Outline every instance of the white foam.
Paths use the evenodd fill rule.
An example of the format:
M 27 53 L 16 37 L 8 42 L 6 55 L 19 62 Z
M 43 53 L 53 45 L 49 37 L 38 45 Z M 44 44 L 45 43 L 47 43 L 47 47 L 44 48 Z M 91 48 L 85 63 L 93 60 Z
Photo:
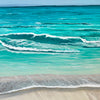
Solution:
M 4 46 L 10 49 L 21 51 L 26 51 L 39 52 L 47 52 L 60 53 L 67 53 L 76 52 L 80 52 L 77 50 L 57 50 L 47 49 L 43 49 L 31 48 L 21 47 L 17 47 L 6 44 L 0 40 L 0 43 Z
M 35 22 L 35 24 L 39 24 L 39 25 L 43 23 L 39 22 Z
M 94 88 L 100 88 L 100 85 L 94 84 L 82 84 L 84 85 L 80 85 L 74 86 L 73 85 L 67 86 L 52 86 L 38 85 L 31 86 L 20 88 L 21 89 L 12 90 L 5 92 L 1 92 L 0 94 L 6 94 L 19 91 L 24 90 L 30 89 L 33 88 L 67 88 L 71 89 L 78 88 L 83 88 L 87 87 Z

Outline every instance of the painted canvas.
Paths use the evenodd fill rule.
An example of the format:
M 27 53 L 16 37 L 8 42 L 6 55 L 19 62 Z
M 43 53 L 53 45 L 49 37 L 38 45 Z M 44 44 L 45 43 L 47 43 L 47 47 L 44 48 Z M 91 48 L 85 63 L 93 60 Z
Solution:
M 69 0 L 39 0 L 41 1 L 26 0 L 20 1 L 16 0 L 12 0 L 14 1 L 8 0 L 4 1 L 0 0 L 0 100 L 16 100 L 16 98 L 19 100 L 58 100 L 100 100 L 100 4 L 100 0 L 84 0 L 84 2 L 80 0 L 73 1 Z

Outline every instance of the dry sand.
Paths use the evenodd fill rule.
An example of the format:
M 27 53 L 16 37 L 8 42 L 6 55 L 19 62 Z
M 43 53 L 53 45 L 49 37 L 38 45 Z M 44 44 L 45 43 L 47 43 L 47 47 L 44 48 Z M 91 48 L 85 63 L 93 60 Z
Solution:
M 55 88 L 57 89 L 53 88 L 55 89 L 43 88 L 34 88 L 32 89 L 24 90 L 16 92 L 3 95 L 0 95 L 0 100 L 100 100 L 100 88 L 85 88 L 69 89 L 61 89 Z

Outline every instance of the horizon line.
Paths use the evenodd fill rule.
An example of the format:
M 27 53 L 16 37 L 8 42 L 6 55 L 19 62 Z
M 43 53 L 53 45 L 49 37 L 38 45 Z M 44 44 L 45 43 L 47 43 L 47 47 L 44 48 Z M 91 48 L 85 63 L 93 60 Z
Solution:
M 57 7 L 64 6 L 100 6 L 100 4 L 84 4 L 72 5 L 25 5 L 27 4 L 23 5 L 16 5 L 12 4 L 14 5 L 0 5 L 0 7 L 38 7 L 51 6 L 57 6 L 55 7 L 59 6 Z

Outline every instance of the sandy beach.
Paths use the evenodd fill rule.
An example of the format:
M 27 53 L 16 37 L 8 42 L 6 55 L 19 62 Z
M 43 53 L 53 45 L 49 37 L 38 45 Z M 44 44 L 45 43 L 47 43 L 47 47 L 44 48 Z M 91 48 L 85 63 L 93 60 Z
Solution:
M 51 89 L 49 88 L 34 88 L 32 89 L 24 90 L 16 92 L 3 95 L 0 95 L 0 100 L 100 100 L 100 88 L 85 88 L 69 89 L 62 89 L 58 88 L 60 89 L 56 88 Z

